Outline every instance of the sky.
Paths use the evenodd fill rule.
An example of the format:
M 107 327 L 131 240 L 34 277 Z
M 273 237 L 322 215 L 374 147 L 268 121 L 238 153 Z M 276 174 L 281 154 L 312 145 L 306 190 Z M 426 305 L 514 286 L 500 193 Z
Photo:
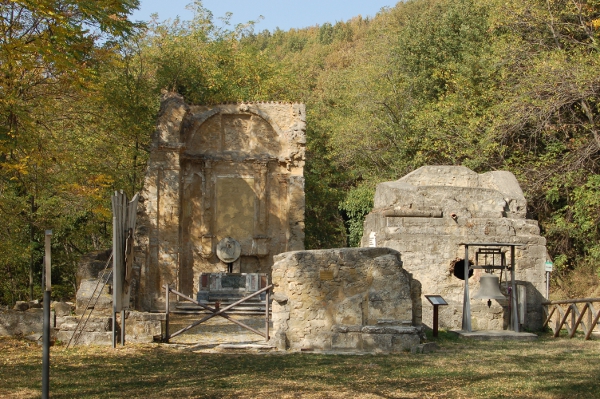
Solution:
M 294 28 L 303 28 L 327 22 L 334 24 L 339 21 L 346 21 L 358 15 L 373 17 L 384 7 L 394 7 L 398 0 L 253 0 L 203 0 L 202 5 L 213 13 L 215 23 L 219 24 L 218 18 L 224 16 L 228 12 L 233 12 L 231 22 L 233 26 L 250 21 L 257 21 L 262 14 L 263 19 L 255 25 L 255 33 L 266 29 L 272 31 L 277 27 L 285 31 Z M 193 0 L 140 0 L 140 9 L 133 13 L 131 19 L 137 21 L 148 21 L 152 13 L 158 13 L 160 20 L 172 19 L 178 16 L 185 21 L 191 19 L 193 13 L 185 8 Z

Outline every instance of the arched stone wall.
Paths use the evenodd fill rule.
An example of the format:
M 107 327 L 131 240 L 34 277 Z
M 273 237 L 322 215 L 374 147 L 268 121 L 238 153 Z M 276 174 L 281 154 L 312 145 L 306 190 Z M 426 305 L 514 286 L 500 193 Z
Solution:
M 225 271 L 226 267 L 216 256 L 215 249 L 218 242 L 228 236 L 235 238 L 242 246 L 241 258 L 233 265 L 235 272 L 271 273 L 272 257 L 280 252 L 304 249 L 304 184 L 305 108 L 303 104 L 277 103 L 253 103 L 201 106 L 187 105 L 179 95 L 169 94 L 163 98 L 152 145 L 146 178 L 139 209 L 136 265 L 140 289 L 135 295 L 135 307 L 144 310 L 159 309 L 165 305 L 161 286 L 167 283 L 190 296 L 197 294 L 200 273 Z

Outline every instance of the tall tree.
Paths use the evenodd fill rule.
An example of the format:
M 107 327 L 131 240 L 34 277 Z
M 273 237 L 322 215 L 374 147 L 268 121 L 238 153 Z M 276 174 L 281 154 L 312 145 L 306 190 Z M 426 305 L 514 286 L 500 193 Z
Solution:
M 0 244 L 0 269 L 11 277 L 10 298 L 3 298 L 4 302 L 25 297 L 25 291 L 31 297 L 41 266 L 41 254 L 38 244 L 45 228 L 61 227 L 60 219 L 61 211 L 76 203 L 81 193 L 68 194 L 69 177 L 72 173 L 70 162 L 69 132 L 72 127 L 85 122 L 84 118 L 73 105 L 81 97 L 87 95 L 86 90 L 93 82 L 98 65 L 108 55 L 96 45 L 97 41 L 128 34 L 133 25 L 126 17 L 138 4 L 138 0 L 97 1 L 89 0 L 5 0 L 0 2 L 0 193 L 0 218 L 5 221 Z M 28 290 L 23 285 L 23 275 L 29 274 Z M 61 234 L 57 234 L 54 239 L 60 239 Z

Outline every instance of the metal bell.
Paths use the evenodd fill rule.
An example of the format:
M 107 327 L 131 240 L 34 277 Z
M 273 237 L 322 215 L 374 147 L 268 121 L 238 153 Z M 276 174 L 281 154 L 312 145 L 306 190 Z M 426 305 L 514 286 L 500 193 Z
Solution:
M 499 289 L 499 278 L 491 273 L 486 273 L 481 276 L 480 281 L 480 287 L 477 293 L 472 296 L 473 299 L 503 300 L 506 299 Z

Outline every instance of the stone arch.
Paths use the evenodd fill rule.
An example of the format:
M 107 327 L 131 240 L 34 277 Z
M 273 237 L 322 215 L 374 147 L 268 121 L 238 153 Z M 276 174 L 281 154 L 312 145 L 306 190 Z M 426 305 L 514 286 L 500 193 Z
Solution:
M 216 109 L 191 117 L 187 124 L 189 130 L 184 136 L 186 151 L 192 154 L 203 154 L 236 153 L 242 156 L 247 155 L 262 158 L 276 158 L 282 149 L 284 133 L 274 120 L 266 113 L 248 106 L 240 106 L 229 109 Z

